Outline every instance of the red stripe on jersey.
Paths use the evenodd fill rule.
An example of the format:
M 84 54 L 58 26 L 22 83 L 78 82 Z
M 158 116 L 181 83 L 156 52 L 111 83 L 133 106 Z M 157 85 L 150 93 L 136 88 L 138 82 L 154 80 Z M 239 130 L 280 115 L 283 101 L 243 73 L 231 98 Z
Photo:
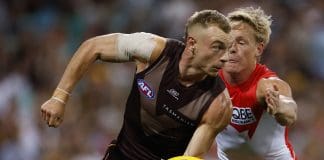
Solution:
M 291 155 L 294 160 L 297 160 L 297 158 L 293 149 L 293 148 L 288 139 L 288 129 L 286 126 L 285 131 L 285 141 L 286 145 L 289 150 Z

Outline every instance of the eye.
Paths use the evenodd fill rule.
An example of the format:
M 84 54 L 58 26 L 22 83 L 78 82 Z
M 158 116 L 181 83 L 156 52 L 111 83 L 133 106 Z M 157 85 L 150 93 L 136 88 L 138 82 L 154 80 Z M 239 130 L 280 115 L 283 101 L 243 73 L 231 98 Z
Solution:
M 214 52 L 216 52 L 220 50 L 221 49 L 219 45 L 215 46 L 212 47 Z
M 241 40 L 240 41 L 239 39 L 238 44 L 242 45 L 246 44 L 245 41 Z
M 212 46 L 213 51 L 216 52 L 220 52 L 218 51 L 222 50 L 226 49 L 226 46 L 224 45 L 216 45 Z

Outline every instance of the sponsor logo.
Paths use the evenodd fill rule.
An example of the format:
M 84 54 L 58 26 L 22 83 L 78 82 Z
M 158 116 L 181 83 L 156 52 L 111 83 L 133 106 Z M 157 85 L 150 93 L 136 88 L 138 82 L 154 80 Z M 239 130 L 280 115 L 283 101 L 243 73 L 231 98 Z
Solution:
M 140 91 L 148 98 L 153 99 L 154 97 L 154 92 L 151 88 L 144 80 L 145 79 L 137 79 L 137 83 Z
M 235 107 L 234 105 L 233 110 L 231 121 L 231 123 L 239 125 L 245 125 L 250 124 L 256 122 L 256 119 L 251 109 L 252 108 L 245 108 Z
M 167 92 L 173 97 L 177 100 L 179 100 L 179 96 L 178 98 L 179 94 L 176 90 L 172 88 L 173 89 L 168 89 Z

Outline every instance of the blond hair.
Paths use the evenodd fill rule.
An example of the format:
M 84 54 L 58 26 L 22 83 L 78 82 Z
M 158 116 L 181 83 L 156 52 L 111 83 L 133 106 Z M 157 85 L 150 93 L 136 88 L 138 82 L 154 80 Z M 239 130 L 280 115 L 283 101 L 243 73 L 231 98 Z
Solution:
M 243 8 L 239 8 L 229 13 L 227 17 L 228 17 L 230 21 L 241 21 L 248 24 L 253 27 L 254 31 L 255 29 L 255 34 L 256 42 L 262 43 L 263 42 L 265 46 L 269 43 L 269 41 L 271 33 L 271 28 L 270 28 L 272 21 L 271 16 L 265 14 L 263 10 L 260 7 L 256 8 L 250 7 L 247 7 Z
M 203 11 L 196 12 L 188 19 L 185 28 L 185 39 L 187 39 L 189 30 L 194 26 L 197 25 L 199 25 L 205 28 L 209 26 L 210 25 L 216 24 L 218 27 L 226 33 L 229 33 L 231 29 L 228 19 L 221 13 L 216 10 L 201 10 Z

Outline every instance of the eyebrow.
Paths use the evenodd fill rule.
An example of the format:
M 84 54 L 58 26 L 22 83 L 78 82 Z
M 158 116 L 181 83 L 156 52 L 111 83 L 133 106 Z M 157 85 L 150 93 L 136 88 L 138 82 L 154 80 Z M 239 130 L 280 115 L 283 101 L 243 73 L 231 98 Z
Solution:
M 242 40 L 247 41 L 243 36 L 239 36 L 234 39 L 236 40 Z

